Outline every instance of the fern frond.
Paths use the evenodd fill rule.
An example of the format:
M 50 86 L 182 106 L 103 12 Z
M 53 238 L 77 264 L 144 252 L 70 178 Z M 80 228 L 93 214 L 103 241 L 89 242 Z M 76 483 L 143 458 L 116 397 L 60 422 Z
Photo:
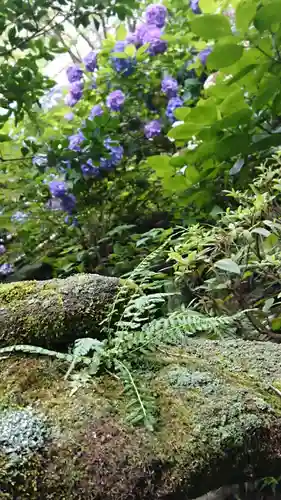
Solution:
M 72 360 L 70 365 L 65 376 L 66 380 L 75 367 L 77 363 L 84 359 L 88 355 L 90 351 L 94 351 L 99 354 L 104 350 L 104 343 L 96 339 L 90 338 L 79 338 L 74 343 L 74 347 L 72 353 Z M 89 357 L 89 365 L 91 361 Z
M 126 407 L 127 413 L 127 421 L 133 425 L 142 424 L 149 430 L 152 432 L 155 424 L 155 414 L 156 410 L 155 399 L 143 385 L 137 385 L 128 367 L 120 361 L 116 360 L 116 368 L 123 383 L 124 389 L 124 393 L 128 399 L 128 402 Z
M 14 353 L 21 352 L 29 354 L 43 355 L 44 356 L 55 357 L 55 358 L 70 362 L 74 359 L 72 354 L 67 354 L 42 348 L 38 346 L 26 345 L 13 345 L 15 346 L 11 346 L 5 347 L 0 349 L 0 354 L 9 353 Z

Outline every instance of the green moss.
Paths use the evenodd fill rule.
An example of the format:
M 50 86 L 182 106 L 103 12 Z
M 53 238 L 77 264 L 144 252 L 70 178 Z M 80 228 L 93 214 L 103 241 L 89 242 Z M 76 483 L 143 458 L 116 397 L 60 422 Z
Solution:
M 35 292 L 36 288 L 36 281 L 28 281 L 26 282 L 22 282 L 0 285 L 0 307 L 5 307 L 8 305 L 15 304 L 19 301 L 21 301 L 27 298 Z
M 21 406 L 34 405 L 43 413 L 56 431 L 52 440 L 46 449 L 32 458 L 26 466 L 27 486 L 23 494 L 21 481 L 19 486 L 15 486 L 9 499 L 19 497 L 37 499 L 44 490 L 45 499 L 59 499 L 76 500 L 84 498 L 114 500 L 145 498 L 166 498 L 177 499 L 179 492 L 191 498 L 219 486 L 222 476 L 226 482 L 236 479 L 238 471 L 243 476 L 251 457 L 251 474 L 261 463 L 266 476 L 268 457 L 279 456 L 279 445 L 281 434 L 279 419 L 280 399 L 277 395 L 268 391 L 267 387 L 280 379 L 280 365 L 274 363 L 280 355 L 280 348 L 274 346 L 275 352 L 269 344 L 259 344 L 251 346 L 242 342 L 206 342 L 204 350 L 204 343 L 193 341 L 184 349 L 170 348 L 160 369 L 147 378 L 152 393 L 157 397 L 158 412 L 158 426 L 153 434 L 143 429 L 131 428 L 124 423 L 124 409 L 128 401 L 119 381 L 109 375 L 94 380 L 92 385 L 80 389 L 71 398 L 69 382 L 64 381 L 65 366 L 57 361 L 29 359 L 20 360 L 12 359 L 0 361 L 0 394 L 3 401 Z M 33 460 L 38 464 L 36 472 L 32 472 Z M 157 367 L 162 364 L 158 358 Z

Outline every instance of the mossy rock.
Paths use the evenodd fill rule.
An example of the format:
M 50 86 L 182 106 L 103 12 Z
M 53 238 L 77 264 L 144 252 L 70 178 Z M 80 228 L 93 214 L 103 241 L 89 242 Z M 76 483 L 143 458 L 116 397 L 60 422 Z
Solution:
M 281 382 L 280 347 L 272 344 L 237 341 L 214 342 L 210 341 L 192 341 L 184 348 L 161 349 L 161 353 L 151 360 L 151 373 L 138 375 L 149 380 L 150 392 L 156 397 L 158 412 L 158 423 L 153 433 L 141 427 L 135 429 L 125 422 L 127 401 L 120 382 L 109 375 L 94 379 L 71 395 L 72 384 L 62 378 L 67 367 L 56 360 L 7 358 L 0 360 L 1 379 L 0 384 L 0 408 L 5 412 L 28 407 L 46 419 L 47 432 L 45 443 L 30 453 L 28 457 L 9 464 L 10 456 L 2 451 L 0 458 L 0 499 L 39 499 L 148 500 L 184 500 L 198 496 L 223 484 L 241 482 L 253 476 L 258 477 L 279 475 L 281 463 L 281 399 L 274 390 Z
M 105 318 L 113 304 L 119 288 L 119 280 L 115 278 L 93 275 L 80 274 L 64 279 L 55 279 L 41 282 L 33 281 L 19 282 L 0 285 L 0 346 L 19 344 L 31 344 L 51 348 L 59 346 L 67 346 L 76 339 L 82 337 L 90 337 L 101 338 L 101 323 Z

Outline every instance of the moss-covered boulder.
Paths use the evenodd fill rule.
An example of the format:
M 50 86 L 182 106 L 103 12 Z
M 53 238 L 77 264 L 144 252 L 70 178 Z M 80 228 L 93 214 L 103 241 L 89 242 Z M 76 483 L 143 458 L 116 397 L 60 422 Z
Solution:
M 86 380 L 76 392 L 72 381 L 64 381 L 65 367 L 59 361 L 11 358 L 0 360 L 0 425 L 9 422 L 9 431 L 0 442 L 0 499 L 34 499 L 151 500 L 188 500 L 226 483 L 232 484 L 254 477 L 279 475 L 281 464 L 281 399 L 278 391 L 281 386 L 281 347 L 272 344 L 237 341 L 192 341 L 183 349 L 162 349 L 150 362 L 151 372 L 139 376 L 146 379 L 157 404 L 157 424 L 154 433 L 142 428 L 135 428 L 125 423 L 127 400 L 119 380 L 109 374 L 98 379 Z M 19 411 L 30 412 L 27 425 L 19 425 Z M 21 432 L 26 445 L 19 445 Z M 32 428 L 36 438 L 32 440 Z
M 0 285 L 0 346 L 19 344 L 32 344 L 45 347 L 54 347 L 62 345 L 67 345 L 80 337 L 93 337 L 100 338 L 101 334 L 100 322 L 105 318 L 115 298 L 119 283 L 118 279 L 114 278 L 88 274 L 80 274 L 64 279 L 56 279 L 45 281 L 26 281 Z

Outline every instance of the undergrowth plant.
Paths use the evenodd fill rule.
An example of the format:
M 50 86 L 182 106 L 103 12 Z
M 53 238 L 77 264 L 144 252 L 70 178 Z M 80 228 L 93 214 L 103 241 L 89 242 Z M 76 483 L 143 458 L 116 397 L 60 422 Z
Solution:
M 218 337 L 233 334 L 240 321 L 244 315 L 243 311 L 231 316 L 212 317 L 187 307 L 182 304 L 179 307 L 180 292 L 176 289 L 169 291 L 165 291 L 167 287 L 171 288 L 172 280 L 166 274 L 153 270 L 153 266 L 166 254 L 171 243 L 171 237 L 166 242 L 144 259 L 121 286 L 106 320 L 102 323 L 105 341 L 89 338 L 76 339 L 71 353 L 64 353 L 48 350 L 37 346 L 17 345 L 0 349 L 0 355 L 20 352 L 55 357 L 70 364 L 65 376 L 65 380 L 70 378 L 71 393 L 88 384 L 91 377 L 100 375 L 105 370 L 117 377 L 123 386 L 123 393 L 127 402 L 126 406 L 127 420 L 132 424 L 144 424 L 148 429 L 152 430 L 157 420 L 157 399 L 150 387 L 149 378 L 145 375 L 144 368 L 148 362 L 153 364 L 153 359 L 161 364 L 162 346 L 183 346 L 190 337 L 203 333 Z M 121 303 L 123 310 L 117 323 L 113 324 L 112 320 Z M 78 368 L 75 374 L 71 373 Z

